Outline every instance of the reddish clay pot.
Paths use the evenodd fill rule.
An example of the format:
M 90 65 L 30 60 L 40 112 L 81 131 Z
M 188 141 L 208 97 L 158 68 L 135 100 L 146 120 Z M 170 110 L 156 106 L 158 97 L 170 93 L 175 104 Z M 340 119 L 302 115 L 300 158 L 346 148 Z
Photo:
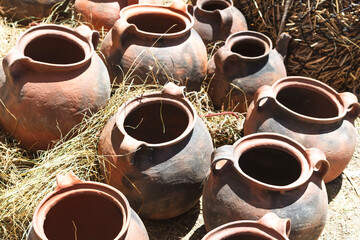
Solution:
M 213 102 L 215 108 L 224 108 L 239 112 L 245 112 L 252 99 L 255 92 L 260 86 L 272 84 L 279 79 L 286 76 L 286 70 L 283 61 L 286 55 L 288 43 L 291 37 L 286 34 L 282 34 L 278 41 L 275 49 L 272 49 L 272 43 L 270 39 L 262 33 L 251 31 L 243 31 L 231 35 L 226 41 L 224 46 L 220 48 L 210 60 L 208 64 L 208 68 L 209 88 L 208 92 Z
M 329 165 L 322 151 L 314 148 L 306 149 L 298 143 L 282 135 L 270 133 L 259 133 L 244 137 L 231 146 L 227 145 L 219 148 L 214 152 L 211 172 L 204 184 L 203 199 L 203 214 L 205 226 L 208 231 L 228 222 L 239 220 L 257 220 L 268 212 L 272 212 L 283 218 L 291 218 L 291 233 L 289 238 L 293 240 L 311 240 L 319 237 L 325 225 L 326 220 L 328 199 L 323 177 L 327 172 Z
M 193 15 L 195 20 L 194 28 L 199 34 L 203 40 L 205 44 L 221 40 L 224 41 L 232 34 L 241 31 L 248 30 L 246 21 L 244 16 L 238 9 L 233 6 L 233 0 L 199 0 L 196 4 Z
M 193 28 L 194 21 L 192 16 L 187 12 L 187 5 L 182 2 L 174 2 L 171 6 L 151 5 L 133 5 L 125 8 L 120 12 L 121 17 L 106 36 L 102 44 L 101 51 L 104 55 L 109 65 L 111 75 L 118 83 L 129 78 L 136 84 L 151 83 L 155 81 L 164 84 L 169 81 L 172 81 L 186 86 L 188 91 L 199 90 L 202 82 L 206 73 L 207 57 L 206 47 L 198 34 Z
M 55 141 L 64 136 L 87 115 L 95 112 L 105 105 L 110 96 L 110 80 L 106 66 L 94 50 L 98 43 L 99 34 L 85 26 L 74 29 L 58 25 L 42 25 L 28 29 L 19 39 L 15 48 L 8 52 L 2 62 L 3 69 L 0 69 L 0 98 L 2 102 L 0 106 L 0 123 L 4 129 L 20 142 L 23 147 L 29 150 L 47 149 Z
M 189 100 L 184 97 L 182 88 L 170 83 L 160 92 L 145 94 L 130 100 L 121 106 L 117 113 L 106 125 L 100 137 L 99 148 L 99 155 L 103 155 L 107 158 L 104 164 L 106 171 L 106 182 L 119 189 L 128 199 L 132 207 L 142 216 L 153 219 L 165 219 L 174 217 L 184 213 L 194 206 L 198 201 L 201 195 L 203 182 L 209 171 L 211 161 L 212 143 L 210 135 L 205 125 L 197 115 Z
M 354 126 L 354 121 L 360 113 L 360 106 L 355 95 L 347 92 L 338 94 L 335 90 L 325 84 L 313 79 L 304 77 L 287 77 L 278 81 L 271 86 L 264 86 L 257 91 L 255 95 L 254 101 L 249 108 L 244 127 L 245 135 L 257 132 L 273 132 L 285 135 L 301 143 L 306 147 L 315 147 L 321 149 L 326 155 L 326 157 L 330 164 L 330 168 L 329 172 L 325 178 L 325 182 L 331 181 L 338 177 L 345 168 L 351 159 L 356 146 L 357 132 Z
M 236 221 L 225 224 L 218 227 L 214 229 L 204 236 L 201 240 L 229 240 L 233 239 L 252 240 L 256 239 L 259 240 L 289 240 L 288 236 L 290 232 L 290 219 L 280 219 L 276 214 L 269 212 L 258 221 Z
M 7 17 L 11 18 L 15 20 L 22 20 L 26 18 L 43 18 L 49 16 L 55 5 L 65 1 L 63 0 L 1 0 L 1 8 Z
M 148 234 L 141 220 L 137 215 L 130 207 L 128 202 L 124 195 L 116 189 L 106 184 L 88 181 L 82 181 L 71 172 L 63 176 L 57 175 L 57 186 L 54 192 L 47 195 L 40 203 L 34 212 L 32 224 L 27 240 L 62 240 L 67 239 L 106 240 L 148 240 Z

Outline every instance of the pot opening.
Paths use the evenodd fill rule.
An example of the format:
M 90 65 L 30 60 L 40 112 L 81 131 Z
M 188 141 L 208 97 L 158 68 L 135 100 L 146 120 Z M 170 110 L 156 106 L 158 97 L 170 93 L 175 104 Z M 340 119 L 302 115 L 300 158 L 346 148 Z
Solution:
M 240 157 L 239 162 L 240 167 L 244 173 L 253 178 L 264 183 L 279 186 L 285 186 L 290 184 L 296 181 L 300 177 L 301 171 L 301 166 L 297 159 L 288 153 L 279 149 L 267 148 L 255 148 L 250 150 L 246 152 Z
M 308 89 L 296 87 L 286 87 L 288 88 L 281 89 L 278 93 L 276 97 L 277 100 L 286 107 L 297 113 L 307 116 L 311 117 L 320 118 L 330 118 L 338 116 L 338 110 L 335 104 L 329 99 L 325 96 L 314 91 Z
M 223 1 L 208 1 L 210 2 L 206 2 L 200 7 L 204 10 L 209 11 L 221 10 L 225 9 L 230 6 L 227 2 Z
M 146 142 L 152 144 L 157 144 L 167 142 L 175 139 L 181 135 L 186 129 L 189 124 L 189 118 L 185 112 L 181 109 L 171 104 L 163 102 L 159 102 L 157 103 L 152 103 L 138 108 L 131 112 L 126 118 L 124 122 L 124 126 L 125 130 L 129 135 L 138 140 Z
M 31 41 L 26 47 L 24 51 L 24 55 L 36 61 L 53 64 L 71 64 L 76 63 L 82 61 L 85 57 L 85 53 L 81 47 L 75 43 L 71 41 L 59 37 L 53 36 L 43 37 L 37 38 Z
M 99 196 L 101 195 L 85 194 L 80 195 L 71 196 L 61 200 L 54 205 L 49 211 L 46 216 L 44 224 L 44 232 L 47 238 L 53 240 L 76 239 L 99 240 L 99 239 L 108 240 L 113 240 L 120 232 L 123 226 L 123 215 L 121 209 L 109 199 Z
M 269 238 L 258 236 L 254 234 L 246 233 L 237 233 L 239 234 L 235 234 L 235 235 L 230 237 L 222 238 L 224 240 L 269 240 Z
M 135 16 L 128 18 L 128 23 L 136 25 L 139 30 L 151 33 L 163 34 L 166 33 L 168 34 L 181 32 L 186 29 L 186 23 L 182 19 L 172 15 L 163 14 L 155 13 L 157 14 L 151 13 L 142 13 L 144 14 L 139 14 Z
M 258 39 L 254 39 L 254 38 L 249 39 L 243 38 L 245 39 L 240 39 L 236 41 L 234 45 L 231 47 L 231 51 L 246 57 L 259 57 L 265 54 L 268 48 L 265 42 Z

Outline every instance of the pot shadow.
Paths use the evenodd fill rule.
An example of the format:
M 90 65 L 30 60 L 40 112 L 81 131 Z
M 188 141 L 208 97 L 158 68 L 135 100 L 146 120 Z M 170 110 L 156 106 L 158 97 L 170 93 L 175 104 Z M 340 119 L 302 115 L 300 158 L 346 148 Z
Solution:
M 329 203 L 337 196 L 341 189 L 343 180 L 342 175 L 342 174 L 332 181 L 328 183 L 326 183 L 326 188 L 328 196 L 328 203 Z
M 196 205 L 187 212 L 177 217 L 169 219 L 163 220 L 158 220 L 142 219 L 143 222 L 147 230 L 150 240 L 158 240 L 162 239 L 171 240 L 176 240 L 181 239 L 188 234 L 190 230 L 194 227 L 200 213 L 200 201 Z M 194 238 L 197 239 L 202 239 L 200 238 Z
M 202 225 L 190 236 L 189 240 L 200 240 L 205 236 L 207 232 L 204 225 Z

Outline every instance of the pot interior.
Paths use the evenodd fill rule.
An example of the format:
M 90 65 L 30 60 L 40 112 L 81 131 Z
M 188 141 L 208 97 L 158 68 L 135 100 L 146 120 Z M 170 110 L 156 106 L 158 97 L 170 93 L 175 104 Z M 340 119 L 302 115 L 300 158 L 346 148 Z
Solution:
M 134 16 L 132 16 L 127 19 L 128 23 L 136 25 L 139 30 L 151 33 L 159 34 L 168 33 L 166 34 L 176 33 L 180 32 L 186 29 L 186 24 L 181 18 L 174 15 L 159 13 L 141 13 Z
M 57 202 L 48 212 L 44 223 L 44 231 L 47 238 L 53 240 L 76 239 L 99 240 L 99 239 L 108 240 L 113 240 L 121 231 L 123 223 L 123 215 L 121 209 L 108 199 L 99 195 L 87 194 L 81 194 L 68 197 Z
M 241 38 L 236 41 L 231 48 L 231 51 L 245 57 L 259 57 L 264 55 L 267 51 L 268 47 L 265 42 L 260 39 L 258 39 L 251 37 L 253 38 Z
M 40 37 L 35 39 L 28 43 L 24 51 L 24 55 L 34 60 L 46 63 L 55 64 L 72 64 L 81 61 L 85 58 L 85 53 L 81 47 L 74 42 L 60 37 L 54 36 L 47 36 L 45 37 Z
M 207 11 L 222 10 L 230 6 L 229 5 L 227 2 L 223 1 L 208 1 L 204 3 L 203 3 L 201 7 L 202 9 Z
M 137 140 L 146 142 L 151 144 L 155 144 L 167 142 L 177 138 L 185 131 L 189 123 L 189 118 L 185 112 L 178 107 L 168 103 L 164 102 L 157 102 L 155 103 L 151 103 L 140 107 L 131 112 L 126 118 L 124 124 L 125 131 L 131 136 Z
M 243 172 L 249 176 L 261 182 L 268 184 L 279 186 L 285 186 L 290 184 L 296 181 L 300 177 L 301 171 L 301 166 L 297 159 L 290 154 L 284 151 L 278 149 L 262 147 L 258 147 L 249 150 L 242 154 L 239 159 L 239 165 Z
M 256 234 L 244 233 L 240 233 L 230 237 L 222 238 L 222 240 L 268 240 L 270 239 L 265 237 L 254 235 Z
M 334 103 L 330 99 L 323 95 L 309 89 L 296 87 L 286 87 L 288 88 L 281 89 L 278 93 L 276 97 L 277 100 L 286 107 L 297 113 L 310 117 L 321 118 L 330 118 L 338 116 L 338 109 Z

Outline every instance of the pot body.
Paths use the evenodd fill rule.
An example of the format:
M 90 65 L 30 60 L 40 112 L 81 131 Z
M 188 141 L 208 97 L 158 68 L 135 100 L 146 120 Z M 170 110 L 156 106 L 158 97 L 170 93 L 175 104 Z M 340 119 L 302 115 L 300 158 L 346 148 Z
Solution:
M 283 34 L 277 44 L 275 49 L 272 49 L 272 42 L 268 37 L 260 33 L 251 31 L 243 31 L 231 35 L 226 41 L 225 45 L 219 49 L 209 61 L 207 70 L 209 82 L 209 88 L 208 92 L 216 109 L 224 108 L 239 112 L 243 112 L 247 111 L 247 106 L 252 101 L 254 93 L 260 86 L 272 84 L 279 79 L 286 76 L 286 70 L 283 61 L 286 54 L 288 43 L 290 39 L 289 35 Z
M 0 91 L 2 104 L 0 108 L 0 122 L 3 128 L 17 139 L 23 147 L 29 150 L 47 149 L 55 141 L 64 136 L 87 115 L 95 112 L 105 105 L 110 96 L 110 81 L 108 72 L 104 63 L 95 52 L 94 48 L 98 43 L 98 33 L 91 30 L 87 27 L 83 26 L 74 30 L 66 27 L 51 25 L 44 25 L 29 29 L 20 38 L 15 48 L 8 53 L 3 60 L 0 83 Z
M 233 6 L 232 0 L 201 0 L 196 3 L 193 14 L 195 21 L 194 28 L 199 34 L 203 40 L 205 44 L 218 41 L 224 41 L 232 34 L 241 31 L 248 30 L 246 21 L 244 16 L 238 9 Z
M 64 0 L 29 0 L 23 1 L 25 0 L 3 0 L 1 3 L 2 10 L 4 11 L 6 16 L 15 20 L 21 20 L 27 18 L 43 18 L 49 16 L 52 9 L 55 5 L 59 3 L 64 2 Z
M 266 133 L 250 135 L 240 140 L 232 146 L 223 146 L 215 151 L 212 166 L 212 170 L 205 182 L 203 194 L 203 214 L 206 230 L 210 230 L 228 222 L 240 220 L 258 220 L 268 212 L 272 212 L 282 218 L 289 218 L 291 222 L 291 228 L 290 239 L 318 239 L 325 225 L 327 212 L 327 194 L 323 178 L 327 171 L 328 164 L 323 153 L 317 149 L 311 149 L 305 150 L 302 146 L 290 139 L 281 135 Z M 315 170 L 314 166 L 321 170 Z
M 171 81 L 187 87 L 189 91 L 199 90 L 206 73 L 207 57 L 206 48 L 200 37 L 193 28 L 193 18 L 187 11 L 187 5 L 179 2 L 174 2 L 171 6 L 149 5 L 133 5 L 125 8 L 120 12 L 121 17 L 115 24 L 106 36 L 102 44 L 101 51 L 107 60 L 112 78 L 119 82 L 130 79 L 136 84 L 151 83 L 155 81 L 161 84 Z
M 176 96 L 168 89 L 180 89 L 172 84 L 167 84 L 161 93 L 145 94 L 126 103 L 121 107 L 116 115 L 110 119 L 101 133 L 99 145 L 99 155 L 106 157 L 104 165 L 107 183 L 115 187 L 125 194 L 133 208 L 142 216 L 152 219 L 167 219 L 183 214 L 197 203 L 201 195 L 203 182 L 209 170 L 210 164 L 210 157 L 212 150 L 212 143 L 210 135 L 205 125 L 196 114 L 190 102 L 179 91 Z M 159 118 L 159 107 L 163 118 Z M 131 123 L 134 127 L 127 127 Z
M 144 240 L 149 239 L 146 229 L 141 220 L 137 215 L 130 207 L 128 202 L 124 195 L 116 189 L 108 185 L 101 183 L 80 180 L 71 172 L 63 176 L 57 176 L 58 184 L 54 192 L 47 195 L 40 203 L 35 210 L 31 228 L 28 235 L 27 240 L 67 239 L 71 239 L 76 235 L 75 239 L 84 239 L 125 240 L 135 239 Z
M 283 134 L 301 143 L 306 147 L 315 147 L 321 149 L 325 154 L 330 164 L 330 168 L 329 172 L 325 178 L 325 182 L 331 181 L 338 177 L 345 168 L 351 159 L 356 147 L 357 132 L 354 126 L 354 121 L 359 114 L 360 108 L 356 96 L 350 93 L 343 93 L 339 94 L 334 90 L 326 85 L 316 80 L 304 77 L 288 77 L 280 80 L 271 87 L 265 86 L 256 92 L 256 98 L 249 108 L 244 125 L 244 129 L 245 135 L 257 132 L 271 132 Z M 267 101 L 260 105 L 260 101 Z

